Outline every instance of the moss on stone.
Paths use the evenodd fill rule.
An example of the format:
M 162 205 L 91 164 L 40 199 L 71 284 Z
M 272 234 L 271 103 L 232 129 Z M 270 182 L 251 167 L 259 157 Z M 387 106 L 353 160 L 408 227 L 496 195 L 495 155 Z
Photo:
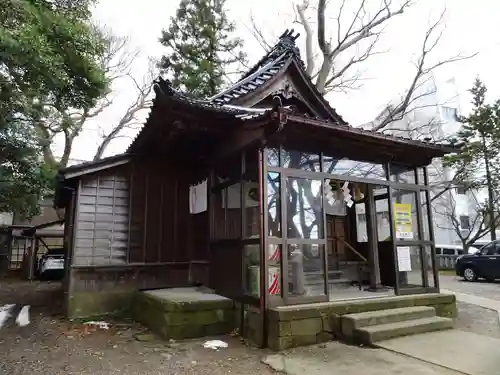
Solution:
M 84 292 L 72 294 L 69 299 L 68 312 L 68 318 L 85 318 L 98 316 L 123 314 L 129 312 L 133 296 L 133 292 L 127 291 L 111 291 L 109 292 Z
M 158 298 L 145 293 L 137 293 L 134 299 L 132 310 L 134 319 L 138 321 L 163 337 L 169 339 L 171 338 L 180 340 L 184 339 L 226 334 L 232 331 L 235 327 L 234 317 L 235 317 L 232 301 L 231 300 L 230 309 L 215 308 L 211 310 L 204 309 L 194 310 L 190 308 L 186 311 L 181 311 L 177 309 L 170 309 L 171 305 L 167 303 L 158 303 Z M 227 303 L 220 303 L 219 306 L 227 307 Z M 204 300 L 199 302 L 203 304 Z
M 342 338 L 340 321 L 342 315 L 346 314 L 416 306 L 434 306 L 437 315 L 445 317 L 455 317 L 457 313 L 455 296 L 442 294 L 424 294 L 420 295 L 397 296 L 370 300 L 341 301 L 282 307 L 275 308 L 268 311 L 269 326 L 268 333 L 268 346 L 274 350 L 281 350 L 304 345 L 308 345 L 331 340 L 337 338 Z

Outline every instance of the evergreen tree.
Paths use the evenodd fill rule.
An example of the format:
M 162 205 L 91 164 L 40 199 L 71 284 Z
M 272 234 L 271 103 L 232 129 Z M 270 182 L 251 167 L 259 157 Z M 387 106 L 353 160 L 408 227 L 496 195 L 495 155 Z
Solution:
M 159 65 L 163 72 L 167 74 L 171 80 L 173 87 L 199 98 L 205 98 L 216 94 L 224 84 L 227 68 L 231 65 L 245 60 L 245 55 L 241 49 L 243 43 L 241 39 L 231 36 L 235 29 L 234 23 L 229 20 L 226 14 L 225 6 L 226 0 L 181 0 L 175 16 L 171 18 L 171 23 L 168 29 L 162 31 L 160 43 L 168 48 L 168 52 L 162 58 Z
M 468 116 L 459 119 L 464 125 L 455 138 L 461 148 L 456 154 L 449 156 L 445 159 L 445 165 L 452 167 L 457 171 L 456 178 L 457 182 L 469 189 L 487 191 L 487 200 L 481 204 L 480 211 L 490 228 L 491 240 L 496 239 L 495 230 L 497 225 L 500 221 L 498 206 L 500 194 L 500 99 L 491 104 L 485 103 L 486 86 L 477 77 L 471 91 L 473 98 L 473 110 Z
M 104 52 L 103 43 L 90 26 L 90 10 L 93 0 L 3 0 L 0 10 L 0 212 L 12 212 L 29 217 L 37 213 L 39 200 L 50 191 L 50 166 L 43 165 L 42 146 L 37 132 L 42 128 L 36 125 L 46 121 L 50 109 L 61 110 L 72 108 L 91 108 L 107 87 L 107 82 L 103 71 L 98 63 L 98 57 Z M 64 124 L 55 122 L 47 125 L 64 131 Z

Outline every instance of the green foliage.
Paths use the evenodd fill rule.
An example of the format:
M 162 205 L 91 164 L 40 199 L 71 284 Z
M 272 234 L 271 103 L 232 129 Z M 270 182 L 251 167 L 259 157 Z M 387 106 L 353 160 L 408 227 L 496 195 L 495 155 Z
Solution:
M 466 117 L 461 117 L 460 120 L 463 124 L 462 128 L 455 137 L 460 147 L 459 152 L 446 158 L 445 165 L 455 168 L 458 171 L 456 177 L 457 182 L 474 189 L 478 189 L 486 187 L 489 182 L 488 178 L 499 176 L 500 170 L 500 99 L 491 104 L 485 104 L 485 95 L 487 90 L 484 84 L 477 78 L 471 91 L 473 98 L 472 103 L 474 107 L 470 115 Z M 498 180 L 496 177 L 491 183 L 497 184 Z
M 235 29 L 234 23 L 229 20 L 226 14 L 225 7 L 226 0 L 181 0 L 175 16 L 171 18 L 171 23 L 168 29 L 162 31 L 161 43 L 168 48 L 168 53 L 161 58 L 160 68 L 171 77 L 173 87 L 200 98 L 205 98 L 216 94 L 223 86 L 228 67 L 236 63 L 245 61 L 246 56 L 241 50 L 243 42 L 240 38 L 230 37 Z
M 49 112 L 53 110 L 65 110 L 69 108 L 90 108 L 108 87 L 103 71 L 98 63 L 98 56 L 103 53 L 104 44 L 88 24 L 90 15 L 89 8 L 92 2 L 88 0 L 4 0 L 0 9 L 0 212 L 8 211 L 29 217 L 37 213 L 39 200 L 50 192 L 54 171 L 43 163 L 42 150 L 37 124 L 46 121 Z
M 445 158 L 444 165 L 456 169 L 456 182 L 472 190 L 488 190 L 488 200 L 480 203 L 479 209 L 485 217 L 493 217 L 496 222 L 500 218 L 496 207 L 499 203 L 500 193 L 500 99 L 490 104 L 486 103 L 485 96 L 487 90 L 485 85 L 477 77 L 471 90 L 473 109 L 469 115 L 460 119 L 463 126 L 456 136 L 456 140 L 460 146 L 460 151 Z
M 89 26 L 85 18 L 81 19 L 85 12 L 79 7 L 74 15 L 68 10 L 67 1 L 4 0 L 0 12 L 0 77 L 12 83 L 24 95 L 41 100 L 58 108 L 83 108 L 92 107 L 96 100 L 107 87 L 104 73 L 96 60 L 103 51 L 104 46 L 102 42 Z M 60 3 L 64 4 L 63 8 L 58 7 Z

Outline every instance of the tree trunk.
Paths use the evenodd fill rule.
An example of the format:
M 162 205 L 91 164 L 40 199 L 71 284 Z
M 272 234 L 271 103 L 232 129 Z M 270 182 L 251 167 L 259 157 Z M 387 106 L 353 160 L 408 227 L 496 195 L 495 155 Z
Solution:
M 486 146 L 485 137 L 482 137 L 483 145 L 485 166 L 486 178 L 488 194 L 488 203 L 489 219 L 490 235 L 491 241 L 496 240 L 496 223 L 494 211 L 495 210 L 494 203 L 493 198 L 494 200 L 494 195 L 489 157 L 486 150 Z

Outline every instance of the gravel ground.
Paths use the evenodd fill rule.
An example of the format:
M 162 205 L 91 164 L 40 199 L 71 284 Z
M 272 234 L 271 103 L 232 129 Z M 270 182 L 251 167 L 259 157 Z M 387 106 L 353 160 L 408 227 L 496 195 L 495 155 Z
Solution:
M 110 330 L 87 329 L 84 325 L 64 320 L 61 314 L 61 283 L 22 282 L 11 279 L 0 279 L 0 304 L 17 303 L 17 311 L 25 304 L 31 305 L 31 324 L 23 328 L 16 326 L 12 317 L 0 331 L 0 375 L 36 374 L 40 373 L 55 374 L 99 374 L 106 375 L 119 374 L 123 375 L 136 374 L 152 375 L 157 374 L 261 374 L 266 375 L 275 373 L 262 363 L 261 359 L 268 352 L 244 346 L 238 338 L 226 337 L 221 339 L 229 343 L 228 348 L 215 351 L 203 348 L 201 340 L 178 343 L 160 340 L 141 326 L 129 321 L 112 321 Z M 458 302 L 459 316 L 456 322 L 457 329 L 500 338 L 500 329 L 498 315 L 495 311 Z
M 60 314 L 60 283 L 31 283 L 0 279 L 0 305 L 10 303 L 31 304 L 31 325 L 21 328 L 15 325 L 12 317 L 0 331 L 0 375 L 37 374 L 99 374 L 106 375 L 119 374 L 123 375 L 136 374 L 146 375 L 161 374 L 258 374 L 267 375 L 273 373 L 268 367 L 260 362 L 265 353 L 264 351 L 247 347 L 237 338 L 226 337 L 221 339 L 229 343 L 229 347 L 218 351 L 202 348 L 203 341 L 192 341 L 179 343 L 160 340 L 140 326 L 131 322 L 112 322 L 110 330 L 87 329 L 84 325 L 65 321 Z

